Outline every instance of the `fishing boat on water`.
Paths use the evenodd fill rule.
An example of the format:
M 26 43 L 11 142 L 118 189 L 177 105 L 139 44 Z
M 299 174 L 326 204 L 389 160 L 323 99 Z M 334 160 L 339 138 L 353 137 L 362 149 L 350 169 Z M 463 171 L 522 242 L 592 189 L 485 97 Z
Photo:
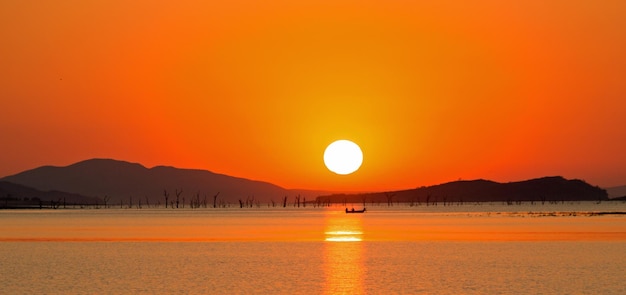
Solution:
M 352 213 L 364 213 L 366 212 L 366 208 L 364 208 L 361 210 L 356 210 L 353 208 L 350 210 L 349 211 L 346 207 L 345 211 L 347 214 Z

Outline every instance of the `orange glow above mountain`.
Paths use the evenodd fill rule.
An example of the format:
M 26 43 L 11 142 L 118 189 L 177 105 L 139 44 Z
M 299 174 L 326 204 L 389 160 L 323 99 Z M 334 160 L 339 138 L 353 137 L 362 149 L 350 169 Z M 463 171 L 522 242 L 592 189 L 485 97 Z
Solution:
M 561 175 L 603 186 L 623 185 L 626 181 L 626 132 L 621 115 L 626 108 L 626 58 L 626 2 L 622 1 L 377 1 L 178 1 L 174 2 L 134 1 L 23 1 L 0 2 L 0 65 L 1 129 L 0 177 L 43 165 L 65 165 L 93 157 L 112 158 L 141 163 L 147 166 L 162 165 L 200 169 L 271 182 L 284 187 L 358 191 L 402 189 L 460 179 L 484 178 L 499 181 L 512 181 L 547 175 Z M 327 170 L 321 157 L 328 143 L 346 137 L 358 143 L 366 158 L 356 174 L 338 175 Z

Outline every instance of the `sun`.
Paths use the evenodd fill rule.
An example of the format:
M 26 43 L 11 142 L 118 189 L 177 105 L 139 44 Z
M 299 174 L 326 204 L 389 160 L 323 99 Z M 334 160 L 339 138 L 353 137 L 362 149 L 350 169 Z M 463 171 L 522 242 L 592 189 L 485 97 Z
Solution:
M 324 153 L 324 163 L 329 170 L 337 174 L 344 175 L 351 174 L 359 169 L 363 160 L 363 154 L 359 146 L 354 142 L 347 140 L 338 140 L 328 145 Z

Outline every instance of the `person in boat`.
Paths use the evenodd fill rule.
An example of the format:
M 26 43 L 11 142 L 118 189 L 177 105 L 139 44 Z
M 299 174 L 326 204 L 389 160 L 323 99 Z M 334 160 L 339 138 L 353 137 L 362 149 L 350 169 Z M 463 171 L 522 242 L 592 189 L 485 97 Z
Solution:
M 356 210 L 353 208 L 350 210 L 353 212 Z

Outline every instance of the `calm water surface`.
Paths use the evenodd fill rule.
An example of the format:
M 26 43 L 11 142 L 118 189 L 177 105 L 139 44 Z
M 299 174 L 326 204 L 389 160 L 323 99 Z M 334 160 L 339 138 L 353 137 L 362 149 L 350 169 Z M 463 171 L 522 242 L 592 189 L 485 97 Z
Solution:
M 0 211 L 0 274 L 2 294 L 327 294 L 483 294 L 506 293 L 561 294 L 626 294 L 626 215 L 596 215 L 591 212 L 626 212 L 626 203 L 604 202 L 602 204 L 586 203 L 504 205 L 498 204 L 438 206 L 373 206 L 364 214 L 345 214 L 342 207 L 321 208 L 177 209 L 120 209 Z

